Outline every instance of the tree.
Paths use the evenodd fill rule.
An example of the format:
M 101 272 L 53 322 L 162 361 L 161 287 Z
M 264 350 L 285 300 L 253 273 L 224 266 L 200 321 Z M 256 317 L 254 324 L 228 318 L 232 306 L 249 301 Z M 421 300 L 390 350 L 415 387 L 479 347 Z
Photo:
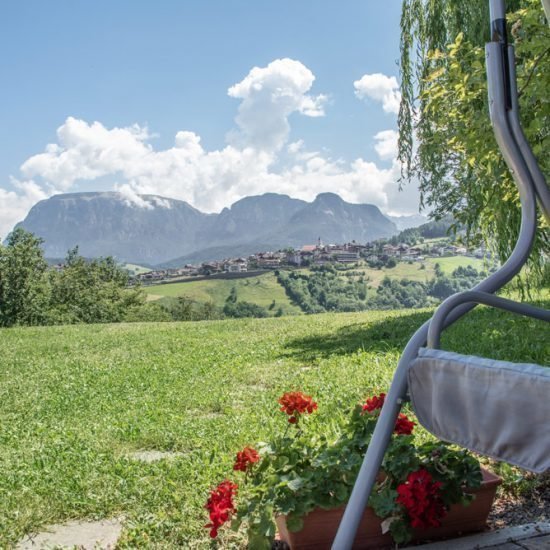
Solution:
M 126 322 L 165 322 L 174 320 L 172 316 L 168 310 L 159 304 L 150 302 L 130 308 L 125 315 L 124 320 Z
M 402 162 L 404 180 L 416 178 L 419 182 L 422 204 L 432 207 L 436 218 L 451 213 L 454 220 L 465 228 L 467 240 L 472 244 L 483 241 L 503 259 L 510 254 L 519 230 L 520 214 L 519 198 L 512 178 L 501 156 L 489 121 L 483 44 L 490 38 L 487 1 L 471 0 L 404 0 L 401 23 L 401 86 L 402 98 L 399 115 L 399 157 Z M 550 84 L 550 32 L 539 0 L 508 0 L 507 5 L 512 12 L 508 17 L 510 33 L 516 48 L 520 112 L 526 135 L 547 178 L 550 173 L 550 160 L 546 152 L 550 143 L 550 103 L 547 96 Z M 547 225 L 541 217 L 531 265 L 541 269 L 544 255 L 550 253 L 550 239 Z
M 233 303 L 233 304 L 237 302 L 237 291 L 235 286 L 234 285 L 231 289 L 229 294 L 226 300 L 226 303 L 230 304 Z
M 0 245 L 0 326 L 6 327 L 16 325 L 35 325 L 44 323 L 47 317 L 47 308 L 49 300 L 49 289 L 46 278 L 47 263 L 44 259 L 41 247 L 42 240 L 21 228 L 17 228 L 8 236 L 6 246 Z
M 222 312 L 227 316 L 236 318 L 249 317 L 256 317 L 261 318 L 269 316 L 266 309 L 257 304 L 245 301 L 239 301 L 233 302 L 227 300 Z
M 184 296 L 179 296 L 173 304 L 169 311 L 174 321 L 188 321 L 193 320 L 194 316 L 193 307 L 193 302 L 188 298 Z
M 122 269 L 112 257 L 88 260 L 78 255 L 78 246 L 68 252 L 63 268 L 60 272 L 50 271 L 49 275 L 51 290 L 51 299 L 49 315 L 49 321 L 55 324 L 64 323 L 95 323 L 118 322 L 123 320 L 128 310 L 144 303 L 144 296 L 139 287 L 128 289 L 129 276 L 126 270 Z

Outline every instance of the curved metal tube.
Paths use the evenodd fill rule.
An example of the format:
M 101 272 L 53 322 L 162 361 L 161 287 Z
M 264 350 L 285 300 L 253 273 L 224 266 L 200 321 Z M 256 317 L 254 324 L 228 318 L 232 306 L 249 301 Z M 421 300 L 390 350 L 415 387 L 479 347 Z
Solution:
M 550 224 L 550 189 L 533 153 L 527 141 L 520 123 L 516 79 L 514 46 L 508 46 L 508 57 L 512 104 L 512 108 L 508 114 L 509 123 L 516 142 L 531 174 L 535 190 L 539 204 L 548 224 Z
M 469 303 L 482 304 L 542 320 L 550 323 L 550 311 L 527 304 L 520 303 L 491 294 L 472 290 L 457 293 L 446 299 L 444 303 L 439 306 L 430 322 L 427 339 L 427 346 L 430 348 L 438 348 L 440 343 L 440 336 L 446 319 L 450 312 L 458 306 L 464 303 Z
M 536 231 L 536 211 L 535 194 L 531 174 L 511 129 L 511 121 L 508 115 L 508 110 L 515 110 L 508 100 L 510 92 L 509 82 L 504 81 L 510 76 L 504 65 L 502 43 L 492 42 L 486 45 L 486 56 L 489 96 L 490 117 L 499 147 L 518 187 L 522 209 L 521 226 L 517 242 L 509 258 L 498 271 L 474 287 L 478 291 L 493 293 L 512 279 L 521 269 L 529 255 Z M 333 550 L 347 550 L 351 548 L 355 539 L 355 535 L 381 465 L 392 434 L 394 425 L 407 393 L 407 372 L 410 364 L 417 355 L 418 349 L 426 344 L 429 325 L 429 320 L 419 328 L 409 341 L 400 359 L 390 388 L 337 534 L 332 546 Z M 470 304 L 462 304 L 454 309 L 445 319 L 444 326 L 450 325 L 476 305 Z M 496 19 L 504 18 L 504 2 L 500 0 L 490 0 L 492 26 Z

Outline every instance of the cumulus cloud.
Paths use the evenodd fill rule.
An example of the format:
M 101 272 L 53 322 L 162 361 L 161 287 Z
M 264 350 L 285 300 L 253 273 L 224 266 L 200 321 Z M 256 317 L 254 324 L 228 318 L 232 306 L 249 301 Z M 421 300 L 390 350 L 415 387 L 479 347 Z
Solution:
M 170 208 L 170 201 L 139 195 L 158 195 L 187 201 L 199 209 L 209 212 L 218 211 L 245 196 L 270 192 L 286 193 L 294 197 L 312 200 L 319 192 L 334 191 L 350 202 L 369 202 L 394 212 L 411 213 L 418 202 L 417 189 L 409 190 L 405 201 L 398 192 L 399 165 L 395 159 L 397 134 L 394 130 L 383 130 L 374 136 L 374 149 L 385 166 L 359 158 L 349 162 L 331 158 L 326 153 L 308 150 L 303 140 L 288 143 L 290 114 L 297 112 L 310 117 L 323 116 L 326 96 L 309 94 L 315 79 L 313 73 L 300 62 L 288 59 L 279 59 L 262 68 L 254 67 L 243 80 L 228 89 L 229 95 L 241 100 L 236 119 L 237 127 L 224 148 L 210 151 L 204 149 L 199 135 L 186 129 L 176 133 L 172 147 L 155 151 L 149 129 L 138 125 L 108 128 L 99 122 L 89 122 L 70 117 L 58 128 L 56 143 L 47 145 L 44 151 L 27 159 L 21 166 L 24 181 L 12 180 L 13 192 L 0 189 L 1 235 L 22 218 L 34 203 L 57 192 L 66 192 L 82 182 L 91 182 L 107 177 L 126 202 L 137 208 Z M 390 81 L 389 96 L 397 85 L 396 80 L 380 75 Z M 384 104 L 385 94 L 378 94 Z
M 154 205 L 150 202 L 146 200 L 138 194 L 132 186 L 128 184 L 123 184 L 121 185 L 116 185 L 115 188 L 121 195 L 127 205 L 150 210 L 154 209 Z
M 383 130 L 374 135 L 375 143 L 374 148 L 378 155 L 383 160 L 391 160 L 396 158 L 398 150 L 398 133 L 394 130 Z
M 382 107 L 385 112 L 397 114 L 399 111 L 399 107 L 401 96 L 397 80 L 394 76 L 387 76 L 380 73 L 364 74 L 359 80 L 354 82 L 355 94 L 360 99 L 370 99 L 382 103 Z
M 126 128 L 114 128 L 109 130 L 98 122 L 90 123 L 70 117 L 57 130 L 58 143 L 48 145 L 43 153 L 31 157 L 21 165 L 21 172 L 27 177 L 39 176 L 62 190 L 68 190 L 77 179 L 86 180 L 93 180 L 111 173 L 134 158 L 145 158 L 151 151 L 151 147 L 147 143 L 149 136 L 147 129 L 136 125 Z
M 11 178 L 11 183 L 15 191 L 8 191 L 0 187 L 0 242 L 6 237 L 16 223 L 24 219 L 29 210 L 35 203 L 48 197 L 49 193 L 40 186 L 31 180 L 21 181 Z
M 238 145 L 245 145 L 269 151 L 277 151 L 283 146 L 287 139 L 290 129 L 288 118 L 292 113 L 297 112 L 310 117 L 324 116 L 324 105 L 328 97 L 322 94 L 317 96 L 307 95 L 315 79 L 313 73 L 299 61 L 285 58 L 275 60 L 262 68 L 254 67 L 243 80 L 228 89 L 228 96 L 242 100 L 235 120 L 241 131 L 232 135 L 231 140 Z

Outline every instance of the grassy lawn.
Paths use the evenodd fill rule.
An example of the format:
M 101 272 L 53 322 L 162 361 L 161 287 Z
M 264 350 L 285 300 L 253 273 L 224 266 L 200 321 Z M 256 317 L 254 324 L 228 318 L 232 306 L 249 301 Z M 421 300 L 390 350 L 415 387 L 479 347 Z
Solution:
M 281 306 L 285 315 L 297 314 L 301 313 L 300 308 L 291 303 L 283 288 L 277 281 L 273 271 L 259 276 L 243 279 L 224 280 L 220 279 L 206 280 L 151 286 L 144 289 L 149 296 L 148 301 L 166 297 L 176 297 L 183 296 L 199 302 L 212 302 L 222 308 L 232 288 L 236 287 L 238 300 L 248 301 L 267 308 L 275 299 L 275 305 L 273 313 Z
M 334 426 L 349 406 L 371 393 L 387 388 L 402 347 L 414 330 L 429 316 L 429 311 L 397 311 L 184 323 L 134 324 L 5 329 L 0 331 L 0 547 L 9 547 L 24 535 L 43 526 L 75 518 L 123 517 L 125 527 L 119 548 L 209 548 L 204 506 L 208 488 L 230 475 L 234 453 L 245 445 L 268 439 L 275 425 L 284 421 L 275 400 L 284 391 L 298 388 L 314 395 L 329 426 Z M 447 349 L 514 360 L 550 363 L 550 351 L 545 324 L 483 309 L 470 316 L 448 334 L 443 343 Z M 179 458 L 149 464 L 131 460 L 127 454 L 138 449 L 184 452 Z M 225 530 L 219 547 L 243 548 L 242 536 Z

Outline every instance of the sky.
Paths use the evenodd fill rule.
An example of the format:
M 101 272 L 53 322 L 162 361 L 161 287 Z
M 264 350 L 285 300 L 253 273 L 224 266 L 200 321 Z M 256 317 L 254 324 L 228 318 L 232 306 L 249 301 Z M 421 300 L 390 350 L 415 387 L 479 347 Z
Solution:
M 413 184 L 398 192 L 399 165 L 396 161 L 400 0 L 299 0 L 157 0 L 55 0 L 4 0 L 0 6 L 0 75 L 0 236 L 5 236 L 36 202 L 58 193 L 117 190 L 136 208 L 168 207 L 139 195 L 154 194 L 186 201 L 205 212 L 216 212 L 245 196 L 276 192 L 311 201 L 318 193 L 332 191 L 351 202 L 373 203 L 389 214 L 410 214 L 418 212 L 418 192 Z

